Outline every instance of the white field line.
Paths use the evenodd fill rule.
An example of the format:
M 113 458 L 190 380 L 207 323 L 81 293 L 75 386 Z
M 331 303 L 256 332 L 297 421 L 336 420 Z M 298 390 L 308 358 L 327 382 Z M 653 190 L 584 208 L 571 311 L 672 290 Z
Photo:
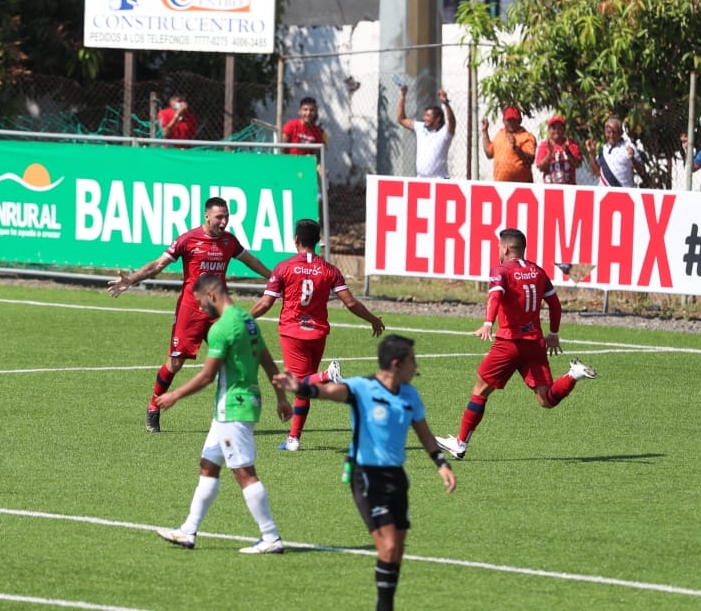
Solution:
M 668 585 L 618 579 L 601 576 L 559 572 L 465 560 L 415 555 L 404 555 L 405 560 L 462 567 L 556 579 L 616 586 L 641 590 L 648 590 L 695 597 L 701 597 L 701 590 L 679 587 Z M 151 525 L 111 520 L 87 516 L 70 515 L 5 508 L 0 508 L 0 514 L 4 514 L 30 518 L 39 518 L 69 521 L 121 528 L 126 528 L 149 531 L 153 531 L 160 527 Z M 375 557 L 377 553 L 373 550 L 356 549 L 285 541 L 286 547 L 363 556 Z M 254 542 L 256 538 L 216 533 L 199 532 L 197 536 L 245 542 Z M 75 608 L 115 610 L 120 611 L 122 608 L 92 606 Z
M 146 610 L 127 607 L 95 604 L 81 601 L 71 601 L 59 599 L 50 599 L 28 596 L 24 596 L 0 593 L 0 601 L 6 601 L 33 604 L 34 605 L 47 605 L 74 609 L 78 609 L 100 611 L 144 611 Z
M 696 354 L 701 354 L 701 349 L 660 346 L 579 340 L 562 339 L 561 343 L 565 345 L 569 344 L 585 346 L 599 347 L 599 350 L 579 350 L 578 354 L 625 353 L 650 352 L 672 352 Z M 139 370 L 152 369 L 160 365 L 136 365 L 131 366 L 68 367 L 62 368 L 40 368 L 5 370 L 0 370 L 0 374 L 44 373 L 59 372 L 99 372 Z M 61 308 L 84 309 L 113 312 L 142 313 L 172 315 L 172 310 L 158 310 L 88 306 L 21 300 L 0 299 L 0 303 L 7 303 Z M 388 327 L 388 330 L 405 333 L 423 333 L 453 335 L 470 337 L 477 341 L 472 332 L 453 330 L 408 328 L 404 327 Z M 421 354 L 420 359 L 429 358 L 433 359 L 446 358 L 459 358 L 483 356 L 486 351 L 486 346 L 484 351 L 457 353 L 435 354 Z M 347 323 L 334 323 L 333 327 L 367 330 L 367 325 Z M 376 356 L 367 357 L 358 357 L 344 358 L 343 361 L 366 361 L 375 362 Z M 265 322 L 277 323 L 277 318 L 262 317 L 258 320 Z M 185 367 L 201 367 L 197 364 L 186 364 Z

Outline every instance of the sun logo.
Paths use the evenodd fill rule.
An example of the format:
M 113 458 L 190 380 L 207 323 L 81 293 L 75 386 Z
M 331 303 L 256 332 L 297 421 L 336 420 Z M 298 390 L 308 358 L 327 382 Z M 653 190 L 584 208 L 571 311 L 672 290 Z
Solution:
M 0 175 L 0 182 L 7 180 L 12 181 L 31 191 L 40 192 L 50 191 L 57 186 L 63 181 L 63 176 L 52 183 L 49 172 L 46 167 L 39 163 L 31 163 L 25 170 L 22 176 L 10 172 Z

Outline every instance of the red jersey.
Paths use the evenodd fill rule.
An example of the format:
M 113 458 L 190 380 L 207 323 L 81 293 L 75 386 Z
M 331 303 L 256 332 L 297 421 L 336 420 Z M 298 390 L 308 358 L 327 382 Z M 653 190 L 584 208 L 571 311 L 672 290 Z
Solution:
M 327 303 L 331 292 L 339 292 L 348 288 L 345 280 L 340 270 L 318 255 L 310 253 L 300 253 L 280 263 L 274 269 L 263 293 L 278 298 L 282 297 L 282 307 L 279 320 L 279 335 L 301 339 L 315 339 L 329 335 L 329 329 Z
M 282 133 L 288 137 L 290 143 L 317 144 L 325 144 L 326 140 L 326 136 L 324 131 L 320 126 L 306 124 L 300 119 L 292 119 L 285 123 L 282 129 Z M 316 154 L 316 150 L 308 149 L 291 148 L 286 150 L 289 154 L 302 155 Z
M 560 303 L 551 281 L 543 269 L 531 261 L 520 259 L 513 259 L 496 266 L 490 271 L 489 292 L 486 321 L 493 322 L 495 317 L 498 317 L 498 328 L 494 336 L 504 339 L 521 339 L 534 340 L 543 338 L 540 320 L 541 302 L 545 299 L 550 307 L 550 328 L 552 332 L 558 332 L 561 313 Z
M 221 237 L 214 238 L 206 234 L 201 226 L 179 236 L 171 245 L 164 254 L 173 261 L 182 258 L 183 270 L 183 283 L 177 309 L 182 305 L 199 310 L 199 306 L 194 297 L 192 291 L 193 286 L 199 276 L 205 273 L 214 274 L 225 280 L 227 267 L 232 258 L 238 258 L 246 251 L 234 235 L 227 230 Z
M 194 139 L 198 128 L 198 123 L 196 115 L 190 111 L 185 111 L 174 125 L 168 135 L 168 139 Z M 172 120 L 175 114 L 175 110 L 169 106 L 159 111 L 157 115 L 157 119 L 163 128 L 167 126 Z

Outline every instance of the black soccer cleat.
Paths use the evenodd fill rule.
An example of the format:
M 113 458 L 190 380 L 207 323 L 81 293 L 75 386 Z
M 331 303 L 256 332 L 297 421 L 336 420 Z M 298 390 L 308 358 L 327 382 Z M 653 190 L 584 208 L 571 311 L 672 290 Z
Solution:
M 150 433 L 156 433 L 160 432 L 160 411 L 147 411 L 146 416 L 146 431 Z

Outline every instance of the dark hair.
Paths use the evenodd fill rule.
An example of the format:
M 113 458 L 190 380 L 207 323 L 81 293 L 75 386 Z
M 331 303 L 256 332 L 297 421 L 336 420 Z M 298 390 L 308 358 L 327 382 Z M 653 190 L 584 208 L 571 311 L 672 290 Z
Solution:
M 319 223 L 311 219 L 301 219 L 296 223 L 295 236 L 304 247 L 314 247 L 319 243 L 321 230 Z
M 437 117 L 440 123 L 441 129 L 445 123 L 445 116 L 443 111 L 440 106 L 435 105 L 433 106 L 426 106 L 425 111 L 431 110 L 436 118 Z
M 228 210 L 228 204 L 223 198 L 219 197 L 212 197 L 205 201 L 205 210 L 209 210 L 213 207 L 217 206 L 218 207 L 226 207 Z
M 308 105 L 312 105 L 317 106 L 316 98 L 312 97 L 304 97 L 300 102 L 300 108 L 303 106 Z
M 514 228 L 506 228 L 499 233 L 499 237 L 502 242 L 506 242 L 513 249 L 520 249 L 525 251 L 526 245 L 526 235 L 521 231 Z
M 415 340 L 394 334 L 384 336 L 378 347 L 378 358 L 379 368 L 383 370 L 387 370 L 391 369 L 393 360 L 403 361 L 407 358 Z
M 212 274 L 203 274 L 198 277 L 193 287 L 193 292 L 200 292 L 213 291 L 219 294 L 224 294 L 228 292 L 225 282 L 220 276 Z

